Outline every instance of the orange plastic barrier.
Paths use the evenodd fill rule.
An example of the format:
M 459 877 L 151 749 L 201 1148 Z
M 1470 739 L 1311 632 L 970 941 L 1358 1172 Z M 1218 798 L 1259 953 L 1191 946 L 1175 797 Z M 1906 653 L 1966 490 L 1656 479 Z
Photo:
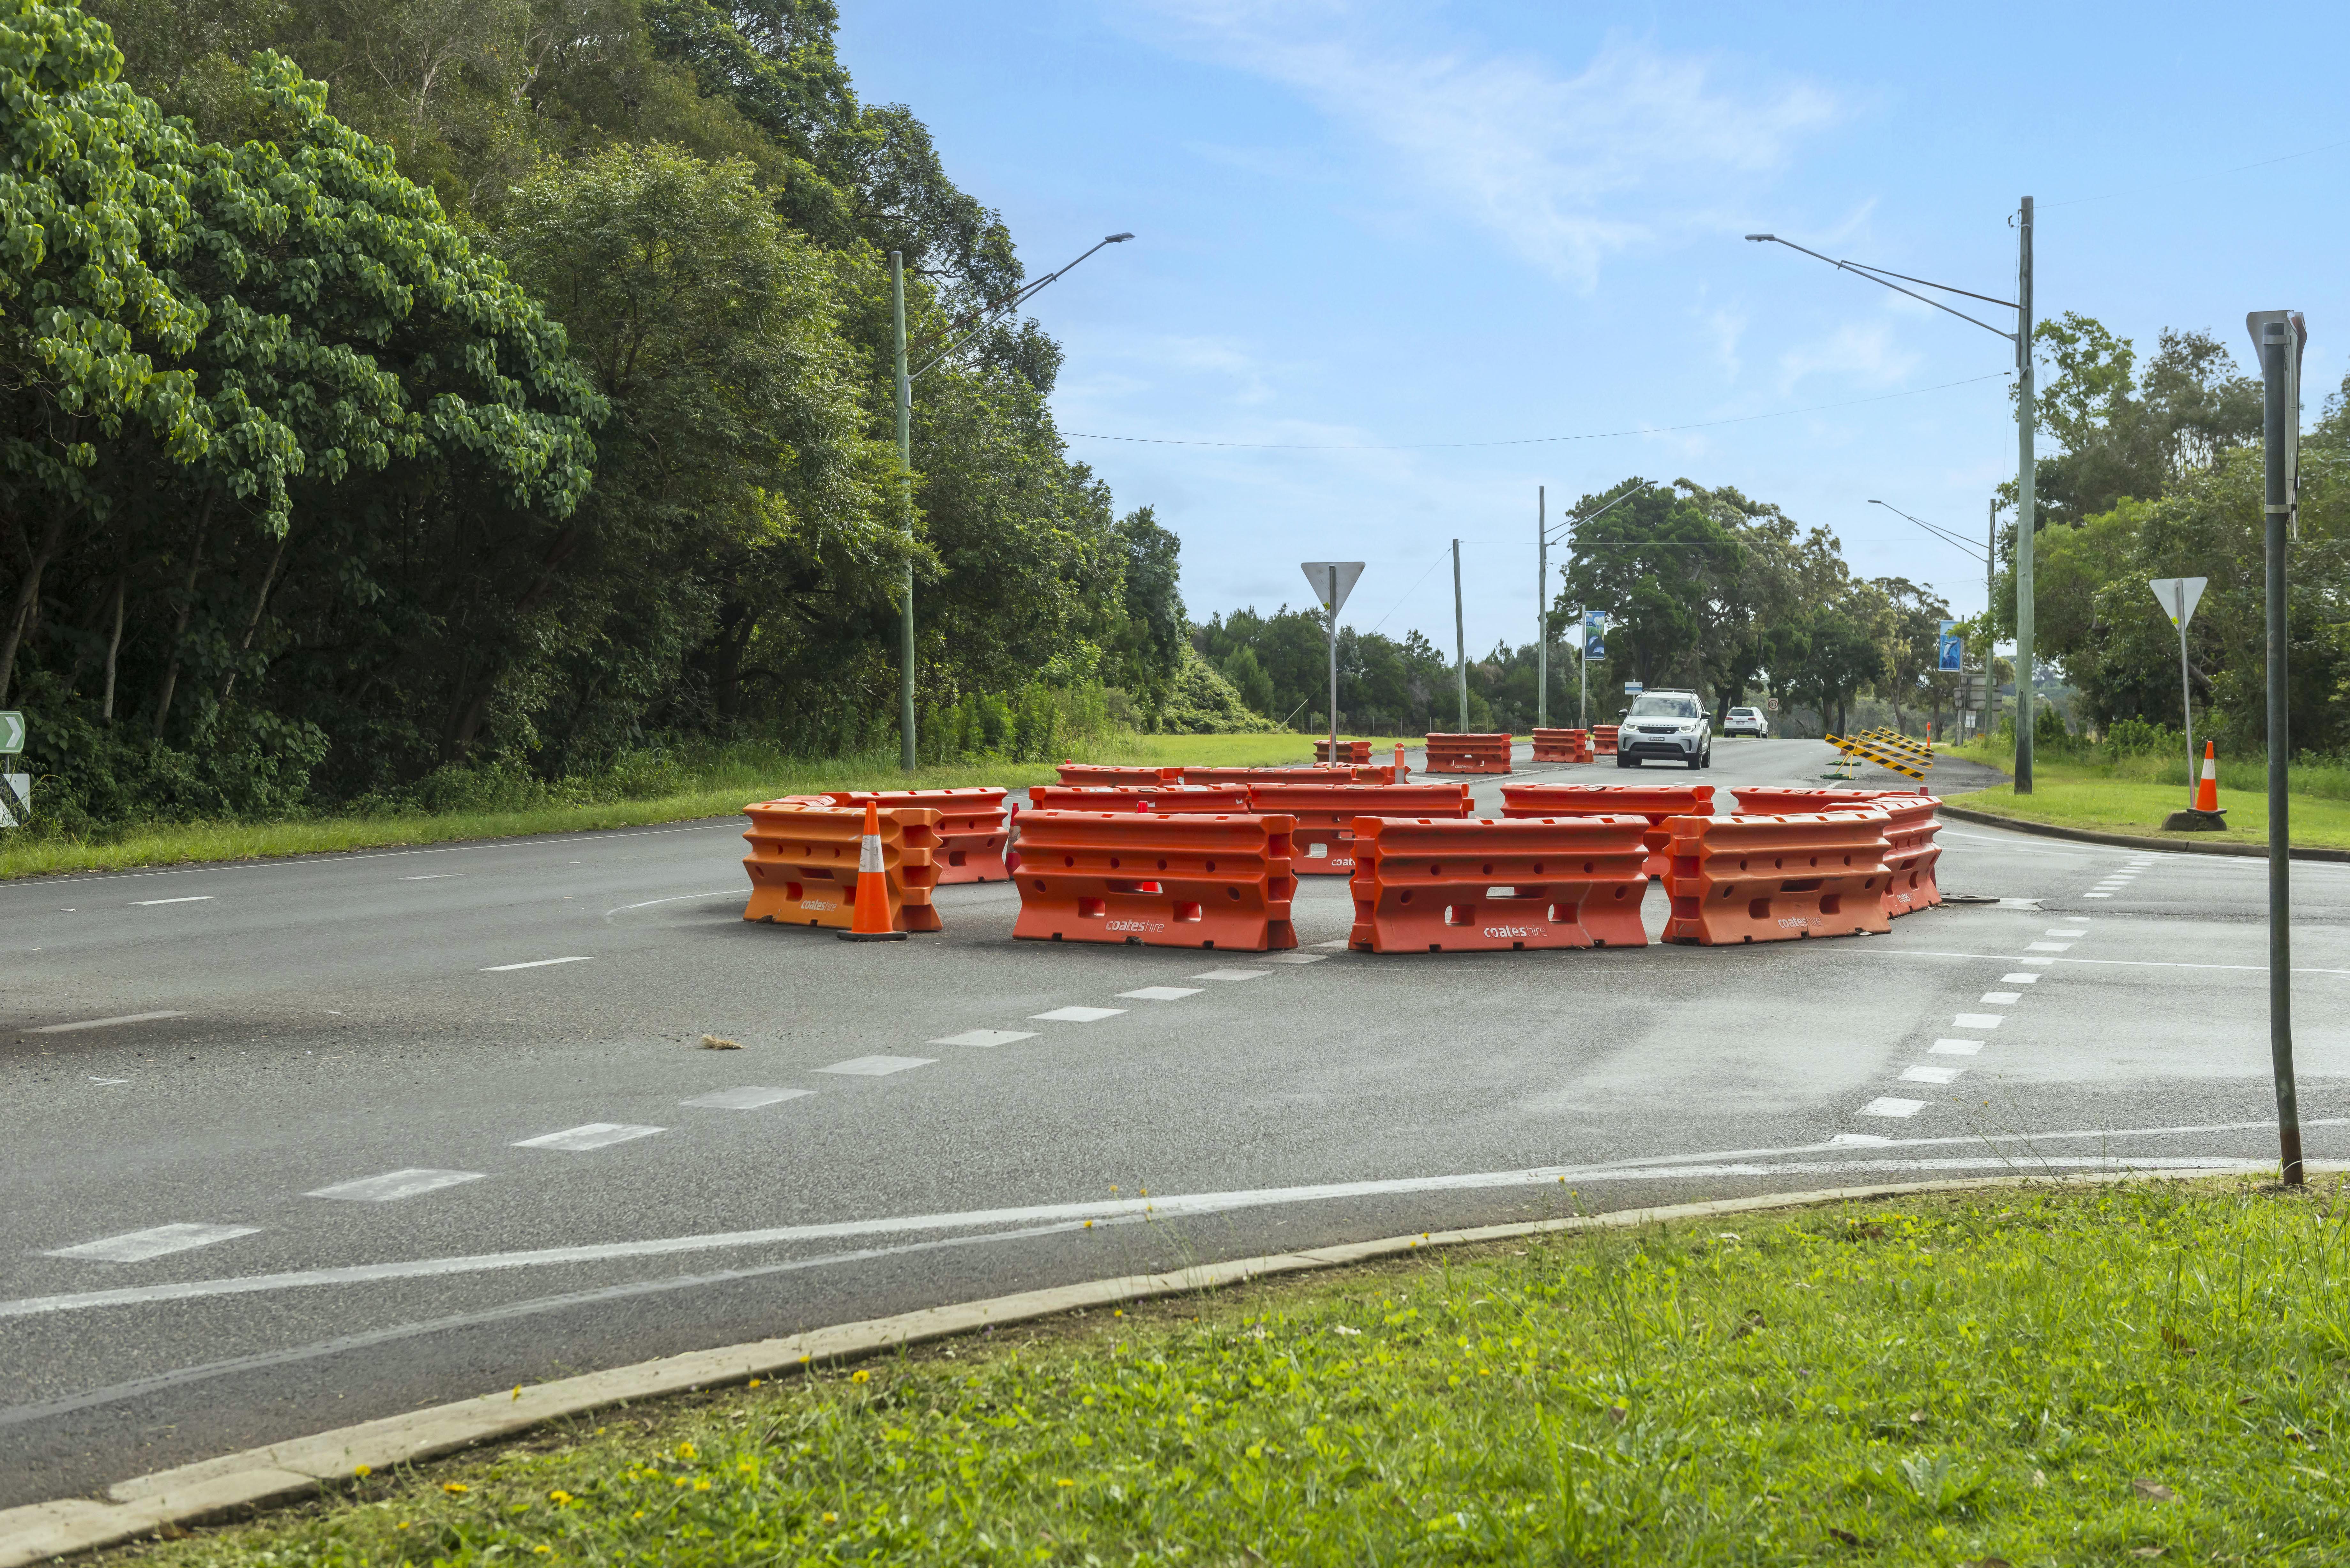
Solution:
M 744 920 L 847 929 L 851 926 L 865 810 L 798 800 L 776 800 L 745 806 L 752 826 L 743 836 L 753 850 L 743 864 L 753 884 Z M 940 812 L 894 806 L 879 813 L 891 929 L 918 932 L 941 929 L 939 915 L 931 904 Z
M 1171 784 L 1149 787 L 1035 785 L 1029 788 L 1029 809 L 1128 813 L 1139 813 L 1147 802 L 1149 811 L 1173 813 L 1220 812 L 1239 815 L 1252 810 L 1248 786 L 1240 784 L 1205 786 Z
M 1670 858 L 1664 883 L 1671 909 L 1663 939 L 1669 943 L 1723 945 L 1889 930 L 1884 894 L 1888 879 L 1887 819 L 1872 810 L 1845 814 L 1674 817 L 1669 820 Z
M 1594 760 L 1588 732 L 1583 729 L 1535 728 L 1533 732 L 1533 762 L 1586 763 Z
M 1646 890 L 1644 817 L 1627 816 L 1444 820 L 1363 817 L 1355 823 L 1357 867 L 1352 883 L 1356 913 L 1349 947 L 1368 952 L 1495 950 L 1647 945 L 1640 910 Z
M 1066 784 L 1094 785 L 1147 785 L 1181 782 L 1181 769 L 1101 764 L 1086 764 L 1066 761 L 1056 765 L 1060 783 Z
M 1941 904 L 1936 872 L 1939 857 L 1939 799 L 1921 791 L 1802 787 L 1746 787 L 1735 791 L 1742 810 L 1750 813 L 1833 812 L 1873 809 L 1887 817 L 1888 880 L 1885 900 L 1887 916 L 1898 917 Z
M 1892 792 L 1863 787 L 1763 786 L 1734 786 L 1732 790 L 1741 812 L 1749 815 L 1778 815 L 1821 812 L 1852 805 L 1867 805 Z
M 1371 742 L 1367 741 L 1339 741 L 1337 744 L 1339 755 L 1335 761 L 1343 765 L 1365 766 L 1370 763 Z M 1330 753 L 1330 742 L 1326 738 L 1315 742 L 1315 760 L 1317 763 L 1328 764 L 1333 762 Z
M 1664 824 L 1675 816 L 1711 815 L 1715 790 L 1713 785 L 1618 785 L 1548 784 L 1503 785 L 1504 818 L 1638 813 L 1650 824 L 1646 841 L 1648 856 L 1647 876 L 1660 878 L 1665 875 L 1668 837 Z
M 1437 774 L 1508 774 L 1511 771 L 1511 737 L 1508 733 L 1430 733 L 1426 738 L 1426 773 Z
M 1474 807 L 1466 784 L 1324 784 L 1260 782 L 1248 785 L 1249 810 L 1283 813 L 1293 817 L 1293 870 L 1299 875 L 1352 875 L 1356 867 L 1353 841 L 1356 818 L 1366 815 L 1451 818 L 1468 818 Z
M 1004 857 L 1010 836 L 1005 789 L 992 787 L 966 787 L 908 791 L 833 792 L 826 798 L 837 805 L 860 806 L 869 799 L 884 810 L 903 807 L 934 810 L 940 815 L 937 828 L 940 844 L 932 857 L 937 885 L 966 884 L 1006 879 L 1009 875 Z
M 1352 765 L 1298 764 L 1285 767 L 1193 766 L 1180 770 L 1180 782 L 1191 784 L 1246 784 L 1258 782 L 1348 783 L 1357 781 L 1361 774 Z
M 1600 756 L 1610 756 L 1617 754 L 1619 726 L 1616 725 L 1592 726 L 1595 754 Z
M 1257 951 L 1291 949 L 1298 945 L 1289 914 L 1295 884 L 1291 869 L 1291 818 L 1276 815 L 1149 815 L 1034 810 L 1021 814 L 1020 910 L 1014 938 Z

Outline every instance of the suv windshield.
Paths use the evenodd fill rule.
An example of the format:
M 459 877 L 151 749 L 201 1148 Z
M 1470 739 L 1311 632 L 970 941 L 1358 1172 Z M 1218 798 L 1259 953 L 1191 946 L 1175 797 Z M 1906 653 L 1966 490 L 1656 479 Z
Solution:
M 1700 717 L 1700 710 L 1696 698 L 1689 695 L 1662 693 L 1644 693 L 1636 697 L 1629 711 L 1629 717 L 1693 719 Z

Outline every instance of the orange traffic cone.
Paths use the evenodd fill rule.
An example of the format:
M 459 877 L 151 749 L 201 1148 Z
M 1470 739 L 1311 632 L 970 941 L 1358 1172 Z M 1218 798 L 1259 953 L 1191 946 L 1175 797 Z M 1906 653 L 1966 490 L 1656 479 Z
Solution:
M 2208 741 L 2195 802 L 2195 809 L 2199 812 L 2215 813 L 2219 810 L 2217 796 L 2215 745 Z
M 853 941 L 905 940 L 907 932 L 893 929 L 889 903 L 877 803 L 867 801 L 851 929 L 837 933 L 840 940 Z
M 1405 763 L 1404 745 L 1399 741 L 1394 748 L 1393 783 L 1399 784 L 1407 782 L 1408 769 Z

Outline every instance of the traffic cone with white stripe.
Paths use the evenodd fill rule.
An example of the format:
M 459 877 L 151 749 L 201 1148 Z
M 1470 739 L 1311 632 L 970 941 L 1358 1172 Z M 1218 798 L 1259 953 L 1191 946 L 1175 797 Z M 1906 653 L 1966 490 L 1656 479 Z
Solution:
M 1398 784 L 1406 784 L 1409 771 L 1406 765 L 1403 743 L 1399 741 L 1394 746 L 1393 783 Z
M 851 929 L 837 933 L 840 940 L 854 941 L 904 940 L 908 933 L 893 929 L 889 903 L 877 802 L 867 801 Z
M 2205 813 L 2217 813 L 2219 809 L 2217 796 L 2215 745 L 2208 740 L 2195 804 L 2195 810 Z

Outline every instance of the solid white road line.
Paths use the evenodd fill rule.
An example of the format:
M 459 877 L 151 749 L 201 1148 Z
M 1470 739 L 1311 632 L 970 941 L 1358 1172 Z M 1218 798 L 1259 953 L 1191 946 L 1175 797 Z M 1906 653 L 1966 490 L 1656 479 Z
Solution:
M 850 1059 L 813 1070 L 819 1072 L 845 1075 L 881 1076 L 933 1064 L 935 1059 L 916 1058 L 884 1054 L 877 1054 Z
M 184 1011 L 161 1011 L 135 1014 L 116 1016 L 44 1026 L 26 1031 L 31 1033 L 60 1033 L 116 1025 L 186 1017 L 192 1015 Z
M 463 877 L 463 873 L 445 873 L 422 875 L 404 876 L 397 878 L 405 881 L 418 881 L 440 879 L 448 879 Z
M 1946 1038 L 1936 1040 L 1929 1048 L 1929 1054 L 1971 1055 L 1981 1053 L 1983 1046 L 1983 1042 L 1964 1039 Z
M 1037 1037 L 1037 1032 L 974 1029 L 956 1034 L 928 1041 L 931 1044 L 989 1048 Z
M 212 901 L 215 896 L 206 895 L 200 895 L 134 901 L 135 907 L 151 907 L 199 901 Z
M 1607 1181 L 1654 1181 L 1677 1177 L 1787 1176 L 1867 1170 L 2067 1169 L 2171 1168 L 2223 1171 L 2273 1168 L 2273 1159 L 2242 1159 L 2209 1156 L 2054 1156 L 1981 1147 L 2040 1137 L 2094 1138 L 2269 1127 L 2273 1124 L 2239 1124 L 2223 1127 L 1902 1139 L 1900 1147 L 1974 1145 L 1981 1152 L 1950 1158 L 1822 1161 L 1748 1159 L 1716 1153 L 1618 1166 L 1548 1168 L 1044 1205 L 811 1224 L 498 1253 L 455 1256 L 118 1288 L 0 1302 L 0 1319 L 108 1307 L 338 1285 L 787 1244 L 847 1237 L 1149 1215 L 1162 1222 L 1183 1216 L 1296 1203 Z M 1842 1135 L 1837 1138 L 1785 1151 L 1755 1150 L 1757 1156 L 1828 1151 L 1857 1143 L 1864 1135 Z
M 1879 1096 L 1860 1108 L 1859 1115 L 1892 1118 L 1904 1118 L 1914 1116 L 1928 1102 L 1894 1096 Z
M 1201 993 L 1201 987 L 1150 986 L 1118 993 L 1119 998 L 1155 1001 L 1169 1001 L 1179 1000 Z
M 590 1123 L 568 1129 L 516 1141 L 511 1147 L 542 1148 L 577 1152 L 592 1150 L 661 1132 L 663 1128 L 658 1127 L 619 1124 Z
M 484 1173 L 430 1168 L 405 1168 L 369 1178 L 344 1182 L 306 1193 L 308 1197 L 376 1202 L 393 1201 L 484 1179 Z
M 1242 981 L 1263 978 L 1272 971 L 1258 970 L 1228 969 L 1213 970 L 1194 974 L 1187 978 L 1223 981 Z
M 50 1257 L 118 1262 L 137 1262 L 255 1233 L 259 1227 L 198 1223 L 172 1223 L 91 1241 L 46 1252 Z
M 1029 1016 L 1035 1021 L 1077 1023 L 1093 1023 L 1122 1014 L 1128 1010 L 1080 1006 L 1067 1006 Z
M 1955 1080 L 1962 1070 L 1959 1068 L 1916 1064 L 1906 1068 L 1899 1076 L 1902 1081 L 1940 1085 L 1946 1085 Z
M 502 972 L 593 961 L 588 956 L 571 956 L 558 958 L 484 967 L 480 972 Z
M 790 1099 L 813 1096 L 815 1091 L 806 1089 L 756 1086 L 743 1086 L 712 1092 L 683 1100 L 680 1103 L 687 1107 L 747 1110 L 759 1108 Z
M 2004 1014 L 1960 1013 L 1955 1015 L 1954 1026 L 1970 1030 L 1994 1030 L 2002 1024 Z

